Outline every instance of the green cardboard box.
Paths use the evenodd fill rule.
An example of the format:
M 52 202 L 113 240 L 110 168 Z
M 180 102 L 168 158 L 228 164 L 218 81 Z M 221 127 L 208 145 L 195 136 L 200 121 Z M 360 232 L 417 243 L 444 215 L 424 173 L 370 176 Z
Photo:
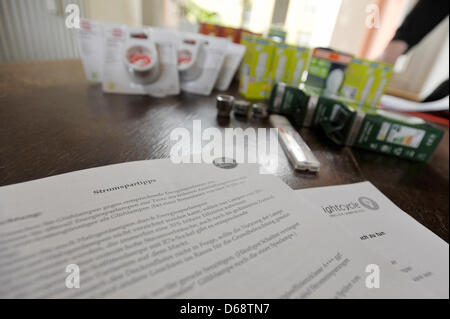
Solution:
M 282 83 L 274 86 L 270 99 L 269 110 L 274 113 L 278 113 L 288 116 L 296 127 L 313 127 L 319 129 L 333 142 L 338 145 L 347 145 L 421 162 L 427 162 L 442 139 L 444 131 L 419 118 L 382 110 L 378 110 L 371 113 L 363 112 L 338 100 L 323 96 L 314 95 L 294 87 L 287 86 Z
M 423 162 L 427 162 L 443 137 L 444 132 L 440 129 L 427 123 L 422 119 L 382 110 L 377 110 L 375 114 L 366 114 L 361 124 L 356 137 L 352 144 L 353 146 L 413 160 Z

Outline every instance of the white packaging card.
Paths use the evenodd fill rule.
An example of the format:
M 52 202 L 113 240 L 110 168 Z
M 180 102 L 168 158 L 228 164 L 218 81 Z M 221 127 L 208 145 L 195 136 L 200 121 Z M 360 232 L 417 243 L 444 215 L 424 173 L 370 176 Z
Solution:
M 90 82 L 101 82 L 103 77 L 102 75 L 104 51 L 104 35 L 103 35 L 105 24 L 85 19 L 80 19 L 80 27 L 77 33 L 80 55 L 86 77 Z
M 103 80 L 102 87 L 104 92 L 126 94 L 147 94 L 145 87 L 143 84 L 132 81 L 133 77 L 128 71 L 125 62 L 125 47 L 129 41 L 129 31 L 127 27 L 123 26 L 108 26 L 105 30 L 105 53 L 103 69 Z
M 5 298 L 55 297 L 66 298 L 86 297 L 209 298 L 405 298 L 431 297 L 427 292 L 409 280 L 381 258 L 372 254 L 359 242 L 349 238 L 305 200 L 293 200 L 294 192 L 276 177 L 256 174 L 257 169 L 248 165 L 227 166 L 199 164 L 173 164 L 169 159 L 128 163 L 86 170 L 0 188 L 0 297 Z M 375 263 L 380 271 L 375 273 L 367 272 Z
M 244 45 L 237 44 L 230 41 L 227 47 L 227 52 L 224 61 L 223 65 L 220 72 L 216 83 L 215 88 L 221 91 L 224 91 L 228 89 L 235 74 L 238 69 L 244 55 L 246 49 Z
M 295 191 L 300 202 L 307 201 L 316 207 L 317 213 L 327 217 L 351 236 L 353 240 L 388 258 L 389 262 L 397 268 L 402 275 L 408 278 L 418 286 L 424 287 L 433 293 L 439 298 L 449 298 L 449 247 L 447 243 L 415 220 L 396 206 L 369 182 L 355 184 L 306 189 Z
M 180 78 L 181 82 L 181 90 L 187 92 L 202 95 L 210 95 L 218 78 L 224 62 L 229 42 L 227 39 L 201 35 L 199 34 L 190 34 L 180 33 L 181 41 L 188 39 L 194 39 L 201 42 L 200 49 L 197 56 L 197 62 L 192 66 L 198 68 L 198 72 L 194 77 L 187 79 Z
M 176 95 L 180 93 L 180 84 L 177 66 L 177 46 L 178 38 L 177 34 L 173 31 L 157 28 L 152 28 L 154 40 L 157 48 L 161 66 L 161 71 L 158 80 L 146 86 L 146 91 L 152 96 L 161 97 L 171 95 Z
M 107 28 L 105 32 L 106 36 L 103 89 L 105 92 L 127 94 L 146 94 L 157 97 L 161 97 L 179 94 L 180 88 L 177 66 L 177 59 L 176 50 L 178 37 L 173 31 L 156 28 L 134 28 L 117 26 Z

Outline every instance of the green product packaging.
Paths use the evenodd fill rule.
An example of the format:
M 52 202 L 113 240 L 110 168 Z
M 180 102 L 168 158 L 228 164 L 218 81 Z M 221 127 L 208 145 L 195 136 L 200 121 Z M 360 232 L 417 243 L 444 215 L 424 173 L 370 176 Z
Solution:
M 324 90 L 320 88 L 310 86 L 306 85 L 302 85 L 300 88 L 307 94 L 313 96 L 311 95 L 316 95 L 320 96 L 324 95 Z
M 239 93 L 244 97 L 250 99 L 264 99 L 269 95 L 272 81 L 271 76 L 272 67 L 272 62 L 275 50 L 275 46 L 271 40 L 257 36 L 248 34 L 244 34 L 240 42 L 247 47 L 244 57 L 240 75 L 240 80 Z
M 287 33 L 281 26 L 273 25 L 272 25 L 269 30 L 268 34 L 268 38 L 272 39 L 275 41 L 280 42 L 284 42 L 286 38 Z
M 284 81 L 288 70 L 294 57 L 295 52 L 294 48 L 286 44 L 282 43 L 275 43 L 275 50 L 272 63 L 271 70 L 271 76 L 272 84 Z
M 340 96 L 351 101 L 353 104 L 357 105 L 358 109 L 365 112 L 370 111 L 375 111 L 382 94 L 383 94 L 392 74 L 392 66 L 386 63 L 355 58 L 354 58 L 347 68 L 345 74 L 344 81 L 340 90 Z
M 288 116 L 296 127 L 312 127 L 320 129 L 334 143 L 338 145 L 348 145 L 389 155 L 421 162 L 427 162 L 443 137 L 443 131 L 419 118 L 382 110 L 378 110 L 371 113 L 363 112 L 338 100 L 327 97 L 310 94 L 302 90 L 280 83 L 273 88 L 270 100 L 269 110 L 274 113 L 279 113 Z
M 351 55 L 324 48 L 315 48 L 312 52 L 310 62 L 308 68 L 308 76 L 305 84 L 312 87 L 323 89 L 325 94 L 330 95 L 337 95 L 344 79 L 345 71 L 352 59 Z
M 293 52 L 291 60 L 290 60 L 288 68 L 284 78 L 285 83 L 291 86 L 298 87 L 302 81 L 302 77 L 308 65 L 309 60 L 310 56 L 310 49 L 305 47 L 292 47 Z
M 354 58 L 347 68 L 345 74 L 344 81 L 340 90 L 340 95 L 344 97 L 354 101 L 360 104 L 364 104 L 367 98 L 375 78 L 374 75 L 374 69 L 371 65 L 371 62 L 367 60 Z
M 437 147 L 443 136 L 443 131 L 419 118 L 382 110 L 378 110 L 372 113 L 367 113 L 360 111 L 354 109 L 341 102 L 329 98 L 321 97 L 318 100 L 312 124 L 321 128 L 328 138 L 338 145 L 347 145 L 386 154 L 391 156 L 403 158 L 421 162 L 427 162 Z
M 427 162 L 437 147 L 443 136 L 444 132 L 440 129 L 427 123 L 421 119 L 397 113 L 379 110 L 374 114 L 366 114 L 357 131 L 353 146 L 362 148 L 416 161 Z
M 279 82 L 273 86 L 271 94 L 269 100 L 269 112 L 273 113 L 280 114 L 291 117 L 300 109 L 301 109 L 303 105 L 307 105 L 309 99 L 309 95 L 303 91 L 293 86 L 289 86 L 282 82 Z
M 388 85 L 392 75 L 393 71 L 393 66 L 389 64 L 381 62 L 377 62 L 377 66 L 374 71 L 374 77 L 375 77 L 373 86 L 369 93 L 367 98 L 366 103 L 369 107 L 369 110 L 374 111 L 376 110 L 382 95 L 383 95 Z

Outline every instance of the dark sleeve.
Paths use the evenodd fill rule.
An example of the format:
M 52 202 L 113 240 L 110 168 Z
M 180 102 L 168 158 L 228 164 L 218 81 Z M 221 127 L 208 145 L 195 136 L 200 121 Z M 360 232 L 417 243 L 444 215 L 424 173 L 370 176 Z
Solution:
M 408 45 L 408 50 L 417 44 L 449 14 L 449 4 L 448 0 L 419 0 L 413 9 L 409 13 L 404 20 L 394 36 L 393 40 L 404 40 Z

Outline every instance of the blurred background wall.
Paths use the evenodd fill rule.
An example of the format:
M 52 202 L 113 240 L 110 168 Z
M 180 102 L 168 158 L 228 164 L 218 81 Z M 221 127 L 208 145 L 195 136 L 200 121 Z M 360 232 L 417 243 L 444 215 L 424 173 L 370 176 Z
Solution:
M 81 16 L 86 16 L 86 10 L 85 1 L 81 0 L 64 0 L 58 1 L 36 0 L 32 1 L 28 0 L 0 0 L 0 62 L 16 62 L 34 60 L 45 60 L 73 58 L 78 57 L 78 47 L 75 34 L 72 30 L 65 28 L 65 23 L 64 8 L 70 3 L 74 3 L 79 5 Z

